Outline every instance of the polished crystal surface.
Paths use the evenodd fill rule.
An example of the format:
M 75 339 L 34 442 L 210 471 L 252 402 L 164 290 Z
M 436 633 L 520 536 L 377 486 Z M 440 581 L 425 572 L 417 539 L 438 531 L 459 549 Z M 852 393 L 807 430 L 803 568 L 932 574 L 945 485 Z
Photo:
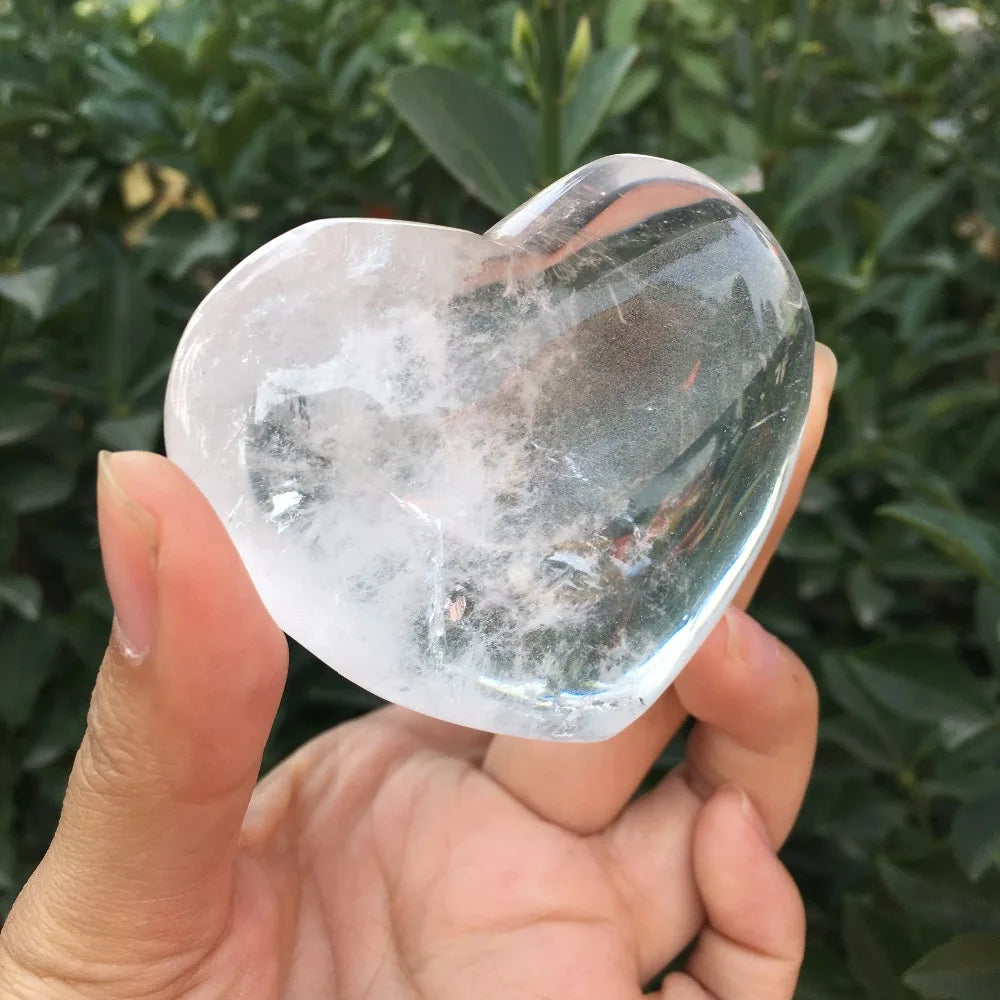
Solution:
M 226 524 L 270 613 L 289 634 L 341 673 L 386 699 L 468 726 L 541 739 L 593 740 L 611 736 L 637 717 L 673 679 L 729 601 L 766 534 L 790 473 L 805 419 L 811 382 L 813 331 L 802 290 L 780 247 L 745 205 L 710 179 L 680 163 L 622 154 L 599 160 L 554 183 L 484 235 L 400 221 L 337 219 L 309 223 L 270 242 L 234 269 L 196 310 L 179 346 L 167 390 L 167 453 L 193 477 Z

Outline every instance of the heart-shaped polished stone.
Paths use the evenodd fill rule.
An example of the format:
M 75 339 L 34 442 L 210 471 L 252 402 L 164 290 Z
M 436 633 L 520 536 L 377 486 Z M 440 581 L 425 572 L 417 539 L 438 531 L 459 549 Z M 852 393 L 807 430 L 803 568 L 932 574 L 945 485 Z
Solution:
M 813 347 L 812 324 L 800 285 L 775 239 L 741 201 L 707 177 L 683 165 L 645 156 L 619 155 L 596 161 L 553 184 L 483 235 L 420 224 L 352 219 L 314 221 L 277 238 L 234 268 L 197 309 L 178 348 L 167 393 L 167 452 L 194 479 L 224 521 L 270 613 L 291 636 L 350 679 L 385 698 L 470 727 L 543 739 L 595 740 L 611 736 L 633 720 L 666 688 L 724 609 L 760 548 L 791 472 L 809 401 Z

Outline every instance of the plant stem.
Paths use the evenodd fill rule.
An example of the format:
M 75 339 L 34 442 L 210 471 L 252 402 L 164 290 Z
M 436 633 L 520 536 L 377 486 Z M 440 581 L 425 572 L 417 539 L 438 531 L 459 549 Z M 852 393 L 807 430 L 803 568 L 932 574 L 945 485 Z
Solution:
M 561 145 L 565 7 L 564 0 L 537 0 L 536 7 L 540 55 L 539 78 L 541 125 L 541 166 L 543 183 L 547 183 L 560 176 L 562 165 L 562 150 Z

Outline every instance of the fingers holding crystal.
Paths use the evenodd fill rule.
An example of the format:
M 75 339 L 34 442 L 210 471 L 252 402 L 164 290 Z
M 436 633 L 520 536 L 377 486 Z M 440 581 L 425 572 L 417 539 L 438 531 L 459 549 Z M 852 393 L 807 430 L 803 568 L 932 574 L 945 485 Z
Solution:
M 683 772 L 688 783 L 710 790 L 733 781 L 748 793 L 760 810 L 773 841 L 779 845 L 787 837 L 803 799 L 815 750 L 818 722 L 818 695 L 814 680 L 801 659 L 744 613 L 733 609 L 726 614 L 725 626 L 714 634 L 704 655 L 714 664 L 711 670 L 693 670 L 679 678 L 675 688 L 685 709 L 699 721 L 688 740 Z M 725 653 L 718 649 L 725 642 Z
M 584 834 L 601 829 L 613 820 L 634 792 L 646 771 L 678 728 L 686 713 L 672 688 L 641 718 L 612 739 L 596 744 L 563 745 L 501 736 L 493 740 L 485 760 L 485 769 L 521 800 L 546 818 Z M 764 572 L 795 509 L 820 444 L 836 373 L 836 358 L 826 345 L 817 345 L 812 394 L 803 439 L 789 488 L 766 544 L 733 603 L 745 607 Z
M 699 813 L 693 836 L 693 867 L 698 891 L 706 912 L 707 922 L 684 972 L 669 975 L 662 986 L 661 1000 L 791 1000 L 804 951 L 805 920 L 802 902 L 792 878 L 777 858 L 761 819 L 746 795 L 734 785 L 719 790 Z
M 635 791 L 642 778 L 683 721 L 686 713 L 673 691 L 668 690 L 647 712 L 616 736 L 599 743 L 568 744 L 528 740 L 500 735 L 492 741 L 482 768 L 512 794 L 543 818 L 578 833 L 587 834 L 601 830 L 615 818 Z
M 815 685 L 801 660 L 743 613 L 732 608 L 671 689 L 684 709 L 699 721 L 689 737 L 686 759 L 654 789 L 633 803 L 603 836 L 609 863 L 632 914 L 643 975 L 651 976 L 688 943 L 702 923 L 704 913 L 689 850 L 694 823 L 703 804 L 722 785 L 734 784 L 745 790 L 764 821 L 771 842 L 778 845 L 785 838 L 800 807 L 812 763 L 816 740 L 818 705 Z

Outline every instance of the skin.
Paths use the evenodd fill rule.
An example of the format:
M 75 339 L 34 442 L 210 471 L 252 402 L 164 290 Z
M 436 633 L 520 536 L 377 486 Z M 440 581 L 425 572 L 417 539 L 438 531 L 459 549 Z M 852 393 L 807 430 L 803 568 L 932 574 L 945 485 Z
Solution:
M 816 737 L 816 687 L 798 659 L 734 606 L 673 686 L 644 717 L 609 742 L 586 745 L 544 744 L 475 732 L 390 707 L 332 730 L 306 745 L 257 785 L 261 754 L 285 682 L 285 639 L 265 612 L 221 524 L 192 484 L 167 459 L 129 452 L 102 459 L 99 481 L 101 547 L 117 617 L 52 845 L 18 899 L 0 937 L 0 996 L 4 1000 L 238 998 L 401 998 L 533 998 L 629 1000 L 697 935 L 698 943 L 684 970 L 667 976 L 659 995 L 670 1000 L 789 1000 L 804 949 L 804 915 L 797 889 L 774 853 L 791 828 L 808 780 Z M 835 373 L 832 353 L 819 347 L 809 424 L 796 476 L 766 549 L 735 603 L 745 605 L 793 510 L 819 442 Z M 684 763 L 648 794 L 631 798 L 649 766 L 688 714 L 696 718 Z

